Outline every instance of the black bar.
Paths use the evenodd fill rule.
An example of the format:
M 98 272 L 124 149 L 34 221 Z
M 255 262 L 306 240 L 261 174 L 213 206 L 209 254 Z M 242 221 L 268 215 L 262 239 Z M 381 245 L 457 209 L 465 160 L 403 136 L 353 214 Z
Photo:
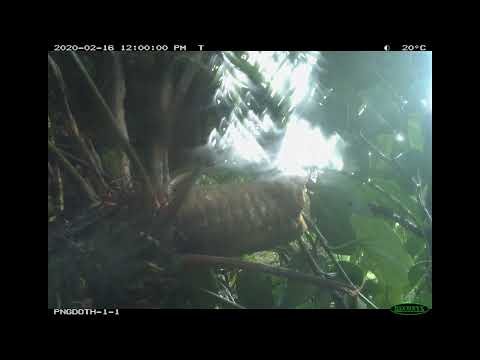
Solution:
M 49 319 L 54 320 L 68 319 L 77 320 L 129 320 L 146 319 L 153 320 L 158 317 L 158 319 L 163 321 L 167 320 L 171 317 L 172 320 L 179 320 L 183 317 L 191 321 L 196 319 L 209 321 L 213 319 L 234 319 L 237 321 L 251 321 L 248 317 L 260 317 L 271 318 L 268 320 L 275 320 L 280 314 L 282 320 L 303 321 L 318 321 L 322 323 L 330 319 L 334 321 L 342 319 L 363 320 L 413 321 L 420 321 L 431 320 L 432 316 L 432 309 L 425 313 L 420 315 L 399 315 L 385 309 L 377 310 L 359 310 L 335 309 L 313 310 L 282 310 L 266 309 L 261 311 L 253 309 L 245 310 L 238 309 L 228 310 L 214 310 L 200 309 L 196 310 L 186 309 L 166 310 L 156 309 L 118 309 L 118 314 L 116 309 L 107 309 L 107 315 L 104 309 L 97 309 L 97 314 L 86 314 L 87 309 L 77 309 L 75 314 L 58 314 L 58 310 L 48 309 Z
M 127 52 L 140 51 L 251 51 L 432 51 L 432 45 L 430 40 L 388 40 L 362 41 L 357 42 L 336 40 L 324 41 L 313 41 L 301 38 L 288 41 L 276 40 L 262 41 L 250 39 L 236 40 L 232 39 L 224 42 L 209 40 L 163 40 L 159 39 L 147 40 L 69 40 L 48 40 L 48 51 L 67 51 L 71 50 L 80 51 L 123 51 Z

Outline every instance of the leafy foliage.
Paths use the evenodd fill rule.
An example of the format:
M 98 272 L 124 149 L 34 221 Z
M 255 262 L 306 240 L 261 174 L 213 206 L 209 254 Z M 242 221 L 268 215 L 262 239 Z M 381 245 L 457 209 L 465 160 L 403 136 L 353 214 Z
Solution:
M 425 301 L 431 305 L 431 291 L 428 299 L 428 284 L 431 280 L 431 258 L 428 254 L 424 224 L 429 222 L 425 216 L 425 210 L 431 212 L 431 114 L 420 102 L 427 95 L 421 93 L 431 75 L 428 54 L 405 54 L 401 55 L 379 54 L 374 56 L 361 53 L 325 53 L 328 65 L 328 86 L 334 89 L 333 94 L 327 99 L 324 109 L 310 119 L 329 131 L 336 131 L 348 139 L 348 147 L 344 155 L 347 172 L 325 172 L 319 178 L 317 184 L 310 187 L 311 215 L 326 238 L 352 282 L 358 286 L 363 285 L 363 292 L 380 307 L 387 307 L 403 301 Z M 291 307 L 294 303 L 301 307 L 312 294 L 308 286 L 290 283 L 285 288 L 284 305 Z M 390 209 L 416 225 L 419 231 L 413 233 L 394 220 L 379 216 L 370 210 L 370 203 Z M 421 202 L 418 195 L 418 186 L 422 186 L 430 200 L 429 206 Z M 423 289 L 414 288 L 420 276 L 423 280 Z M 328 261 L 324 269 L 335 269 Z M 354 110 L 363 108 L 363 112 L 355 114 Z M 421 265 L 415 263 L 419 258 L 423 259 Z M 291 262 L 289 266 L 301 268 Z M 328 303 L 319 307 L 328 307 Z

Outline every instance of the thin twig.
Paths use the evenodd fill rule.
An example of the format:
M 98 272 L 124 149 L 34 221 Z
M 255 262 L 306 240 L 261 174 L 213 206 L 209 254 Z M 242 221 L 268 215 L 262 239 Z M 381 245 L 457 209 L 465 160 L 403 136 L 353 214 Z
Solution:
M 89 161 L 94 173 L 97 178 L 98 182 L 104 191 L 108 191 L 109 189 L 101 173 L 101 172 L 93 158 L 93 157 L 84 139 L 81 135 L 77 124 L 70 107 L 69 100 L 68 102 L 67 88 L 64 81 L 62 73 L 60 69 L 53 59 L 48 54 L 48 61 L 59 84 L 63 97 L 64 107 L 65 105 L 67 124 L 71 133 L 74 141 L 78 148 Z
M 220 265 L 225 267 L 238 268 L 251 271 L 263 272 L 277 276 L 284 277 L 295 280 L 301 281 L 322 287 L 340 290 L 353 296 L 357 295 L 357 289 L 346 284 L 328 279 L 323 279 L 313 275 L 301 273 L 284 268 L 271 266 L 257 263 L 248 262 L 231 258 L 194 254 L 183 254 L 178 257 L 179 264 L 186 266 L 216 266 Z
M 391 201 L 396 204 L 403 213 L 409 216 L 411 220 L 415 223 L 417 227 L 420 227 L 419 222 L 415 215 L 406 207 L 403 204 L 397 197 L 391 194 L 387 191 L 377 184 L 373 182 L 369 182 L 368 184 L 374 189 L 382 194 L 386 197 Z
M 71 159 L 88 168 L 92 169 L 92 165 L 81 159 L 77 157 L 63 149 L 58 146 L 57 145 L 57 149 L 65 156 Z
M 183 72 L 181 77 L 177 84 L 175 97 L 173 101 L 173 108 L 177 111 L 185 97 L 186 94 L 191 85 L 193 80 L 199 69 L 199 67 L 194 64 L 189 64 Z M 201 58 L 202 54 L 203 53 L 199 52 L 195 54 L 194 53 L 192 62 L 194 58 L 196 60 Z
M 303 236 L 299 239 L 300 246 L 307 255 L 307 259 L 309 260 L 310 266 L 314 274 L 315 274 L 324 278 L 330 278 L 331 275 L 322 271 L 320 267 L 315 260 L 313 256 L 309 250 L 303 242 Z M 331 295 L 336 307 L 339 308 L 347 308 L 344 300 L 341 296 L 336 290 L 332 290 Z
M 408 181 L 412 183 L 415 189 L 415 193 L 417 201 L 429 222 L 430 226 L 432 225 L 432 216 L 429 211 L 426 205 L 423 201 L 420 192 L 420 187 L 414 179 L 409 177 L 404 171 L 396 159 L 391 158 L 382 153 L 379 149 L 369 142 L 367 138 L 360 132 L 361 137 L 371 148 L 378 156 L 393 168 L 398 170 L 401 175 Z M 432 245 L 429 239 L 425 233 L 425 227 L 423 226 L 419 228 L 423 229 L 422 230 L 423 236 L 426 240 L 426 245 L 428 248 L 428 253 L 430 260 L 432 256 L 431 251 Z
M 52 167 L 49 161 L 48 164 L 48 172 L 49 174 L 52 178 L 53 179 L 55 175 Z
M 228 296 L 231 301 L 234 301 L 234 298 L 232 294 L 228 284 L 226 280 L 226 274 L 222 274 L 224 275 L 222 279 L 220 279 L 217 277 L 215 277 L 216 281 L 223 289 Z
M 320 266 L 319 266 L 311 253 L 304 243 L 302 238 L 301 237 L 298 241 L 299 244 L 302 249 L 302 250 L 307 256 L 310 266 L 315 274 L 319 276 L 323 276 L 325 278 L 329 278 L 332 276 L 331 275 L 321 270 Z
M 406 174 L 404 170 L 399 163 L 395 158 L 391 158 L 386 155 L 382 152 L 364 136 L 360 130 L 360 136 L 365 143 L 373 150 L 375 154 L 395 169 L 409 182 L 418 190 L 418 184 L 411 178 Z M 416 189 L 416 196 L 422 210 L 432 224 L 432 217 L 426 206 L 421 199 L 421 197 L 418 192 Z
M 402 203 L 398 198 L 391 194 L 373 181 L 368 182 L 364 182 L 358 175 L 353 175 L 344 171 L 337 171 L 346 176 L 355 178 L 362 182 L 362 183 L 366 184 L 389 199 L 391 202 L 395 203 L 404 214 L 410 218 L 404 218 L 405 220 L 411 222 L 417 229 L 421 229 L 419 222 L 414 214 L 406 207 Z M 336 249 L 334 248 L 330 246 L 330 249 Z M 344 247 L 342 244 L 339 248 Z M 354 240 L 352 243 L 356 241 Z M 424 237 L 424 235 L 421 236 Z
M 98 153 L 95 148 L 95 147 L 91 138 L 87 138 L 87 144 L 89 147 L 90 151 L 92 155 L 93 160 L 98 168 L 100 170 L 101 174 L 105 174 L 105 172 L 103 168 L 101 159 Z
M 308 226 L 312 227 L 320 238 L 323 246 L 328 255 L 342 274 L 352 287 L 356 289 L 356 295 L 360 296 L 364 301 L 375 309 L 379 309 L 374 303 L 361 293 L 360 289 L 357 289 L 357 287 L 352 281 L 348 275 L 335 257 L 331 251 L 328 246 L 328 241 L 325 237 L 320 231 L 314 222 L 308 216 L 304 214 L 304 218 L 307 220 Z
M 371 203 L 369 205 L 370 210 L 376 215 L 380 215 L 381 216 L 392 220 L 398 223 L 416 235 L 420 237 L 425 237 L 421 229 L 420 229 L 413 223 L 410 220 L 400 216 L 390 209 Z
M 368 145 L 373 152 L 383 160 L 391 165 L 395 165 L 393 166 L 403 175 L 407 178 L 410 183 L 411 180 L 404 173 L 404 171 L 402 167 L 398 164 L 399 163 L 385 154 L 376 146 L 371 142 L 363 135 L 362 131 L 360 131 L 359 134 L 360 138 Z
M 79 184 L 80 188 L 85 194 L 91 203 L 94 204 L 98 202 L 98 197 L 93 189 L 78 172 L 75 168 L 49 140 L 48 144 L 48 148 L 58 159 L 65 169 L 73 178 Z
M 52 185 L 54 188 L 54 195 L 53 197 L 55 201 L 55 205 L 54 207 L 57 211 L 58 212 L 62 212 L 63 210 L 63 190 L 61 178 L 61 174 L 58 165 L 52 166 L 49 160 L 48 165 L 48 169 L 50 177 L 51 177 Z
M 246 309 L 246 308 L 236 303 L 224 298 L 221 296 L 213 292 L 203 288 L 199 288 L 199 290 L 216 298 L 220 300 L 229 305 L 239 309 Z
M 432 223 L 432 216 L 425 203 L 424 202 L 420 193 L 420 188 L 418 185 L 417 188 L 416 194 L 417 200 L 420 204 L 422 208 L 422 209 L 430 223 L 431 225 Z

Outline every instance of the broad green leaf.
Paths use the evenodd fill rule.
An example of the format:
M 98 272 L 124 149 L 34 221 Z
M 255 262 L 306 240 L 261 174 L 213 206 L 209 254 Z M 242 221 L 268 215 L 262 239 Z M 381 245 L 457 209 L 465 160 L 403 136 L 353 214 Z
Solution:
M 350 222 L 351 208 L 350 204 L 346 201 L 343 193 L 335 189 L 325 187 L 311 198 L 311 212 L 312 216 L 323 235 L 325 236 L 332 247 L 337 247 L 352 242 L 355 238 L 355 233 Z M 350 254 L 353 250 L 351 247 L 339 250 L 340 253 Z
M 383 305 L 383 306 L 388 308 L 396 304 L 402 303 L 404 299 L 404 294 L 405 292 L 404 288 L 402 288 L 395 286 L 391 286 L 387 285 L 386 287 L 385 296 L 386 294 L 385 301 Z
M 374 267 L 374 272 L 380 280 L 389 286 L 395 289 L 401 289 L 408 285 L 408 272 L 413 263 L 412 259 L 406 250 L 402 245 L 400 240 L 394 232 L 392 227 L 382 220 L 354 215 L 352 217 L 352 223 L 358 238 L 365 251 L 365 256 L 369 258 Z
M 381 188 L 386 194 L 378 198 L 381 199 L 381 204 L 385 205 L 397 211 L 400 215 L 408 217 L 410 213 L 416 220 L 423 219 L 423 213 L 417 201 L 414 193 L 407 192 L 395 179 L 388 180 L 390 179 L 374 178 L 373 183 Z
M 378 195 L 361 182 L 358 177 L 353 176 L 349 176 L 343 173 L 332 171 L 326 171 L 319 179 L 317 184 L 311 188 L 312 192 L 311 196 L 311 211 L 313 218 L 315 218 L 320 229 L 327 239 L 332 247 L 339 247 L 350 243 L 356 239 L 355 234 L 351 225 L 350 218 L 352 213 L 367 216 L 372 215 L 368 204 Z M 348 246 L 334 251 L 340 254 L 352 254 L 356 246 Z
M 427 271 L 428 271 L 430 262 L 425 261 L 421 261 L 414 265 L 410 270 L 408 276 L 411 285 L 413 286 L 417 286 L 419 281 L 423 278 Z
M 412 234 L 408 234 L 407 240 L 405 246 L 405 247 L 409 254 L 413 257 L 417 256 L 421 251 L 425 249 L 425 240 L 417 236 Z
M 381 287 L 378 282 L 379 281 L 371 280 L 366 280 L 364 285 L 362 291 L 364 294 L 365 295 L 372 295 L 372 296 L 376 295 L 381 292 Z
M 351 281 L 358 287 L 362 285 L 365 275 L 365 271 L 358 266 L 350 262 L 344 261 L 339 261 L 339 264 L 347 274 Z M 347 281 L 342 274 L 341 274 L 338 270 L 336 278 L 338 281 L 345 282 L 346 284 Z
M 371 200 L 371 194 L 366 188 L 358 176 L 348 175 L 342 172 L 332 171 L 325 171 L 317 181 L 317 186 L 312 187 L 314 194 L 318 194 L 320 196 L 331 196 L 331 200 L 343 208 L 350 209 L 347 211 L 363 215 L 372 215 L 368 205 L 369 200 Z

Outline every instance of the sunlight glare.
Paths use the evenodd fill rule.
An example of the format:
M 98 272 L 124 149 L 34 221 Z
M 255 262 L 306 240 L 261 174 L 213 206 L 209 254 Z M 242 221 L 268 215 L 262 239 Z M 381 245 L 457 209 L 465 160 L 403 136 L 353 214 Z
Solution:
M 292 95 L 291 100 L 292 106 L 296 106 L 298 104 L 303 100 L 310 89 L 309 86 L 310 76 L 312 68 L 310 64 L 305 63 L 299 65 L 292 71 L 291 76 L 291 83 L 295 90 Z
M 344 169 L 341 153 L 341 148 L 344 144 L 340 136 L 334 135 L 328 138 L 324 136 L 320 129 L 312 126 L 307 120 L 300 118 L 297 112 L 300 105 L 314 99 L 317 92 L 324 100 L 328 97 L 324 92 L 331 93 L 334 89 L 325 89 L 315 81 L 313 86 L 312 75 L 313 69 L 320 70 L 319 62 L 322 53 L 313 51 L 290 57 L 290 52 L 268 51 L 249 51 L 241 58 L 258 68 L 266 83 L 261 84 L 264 88 L 269 87 L 272 96 L 279 96 L 279 105 L 289 100 L 288 121 L 282 138 L 274 139 L 281 131 L 273 121 L 267 110 L 258 115 L 250 107 L 252 96 L 247 94 L 244 100 L 240 88 L 251 87 L 252 83 L 248 77 L 234 66 L 226 56 L 217 71 L 221 74 L 219 88 L 215 94 L 216 103 L 227 100 L 234 107 L 229 117 L 222 120 L 219 128 L 212 131 L 208 140 L 208 145 L 224 154 L 228 154 L 228 162 L 237 165 L 242 162 L 259 163 L 267 162 L 288 175 L 306 176 L 320 173 L 322 169 L 328 168 L 338 170 Z M 258 142 L 267 134 L 272 135 L 278 150 L 265 150 Z M 243 107 L 247 107 L 246 113 Z
M 337 134 L 327 139 L 318 128 L 312 128 L 310 124 L 302 119 L 292 119 L 287 126 L 287 130 L 283 139 L 280 151 L 276 160 L 276 166 L 286 174 L 290 175 L 307 176 L 307 168 L 314 168 L 318 169 L 329 168 L 340 170 L 343 168 L 343 162 L 338 150 L 338 146 L 341 139 Z

